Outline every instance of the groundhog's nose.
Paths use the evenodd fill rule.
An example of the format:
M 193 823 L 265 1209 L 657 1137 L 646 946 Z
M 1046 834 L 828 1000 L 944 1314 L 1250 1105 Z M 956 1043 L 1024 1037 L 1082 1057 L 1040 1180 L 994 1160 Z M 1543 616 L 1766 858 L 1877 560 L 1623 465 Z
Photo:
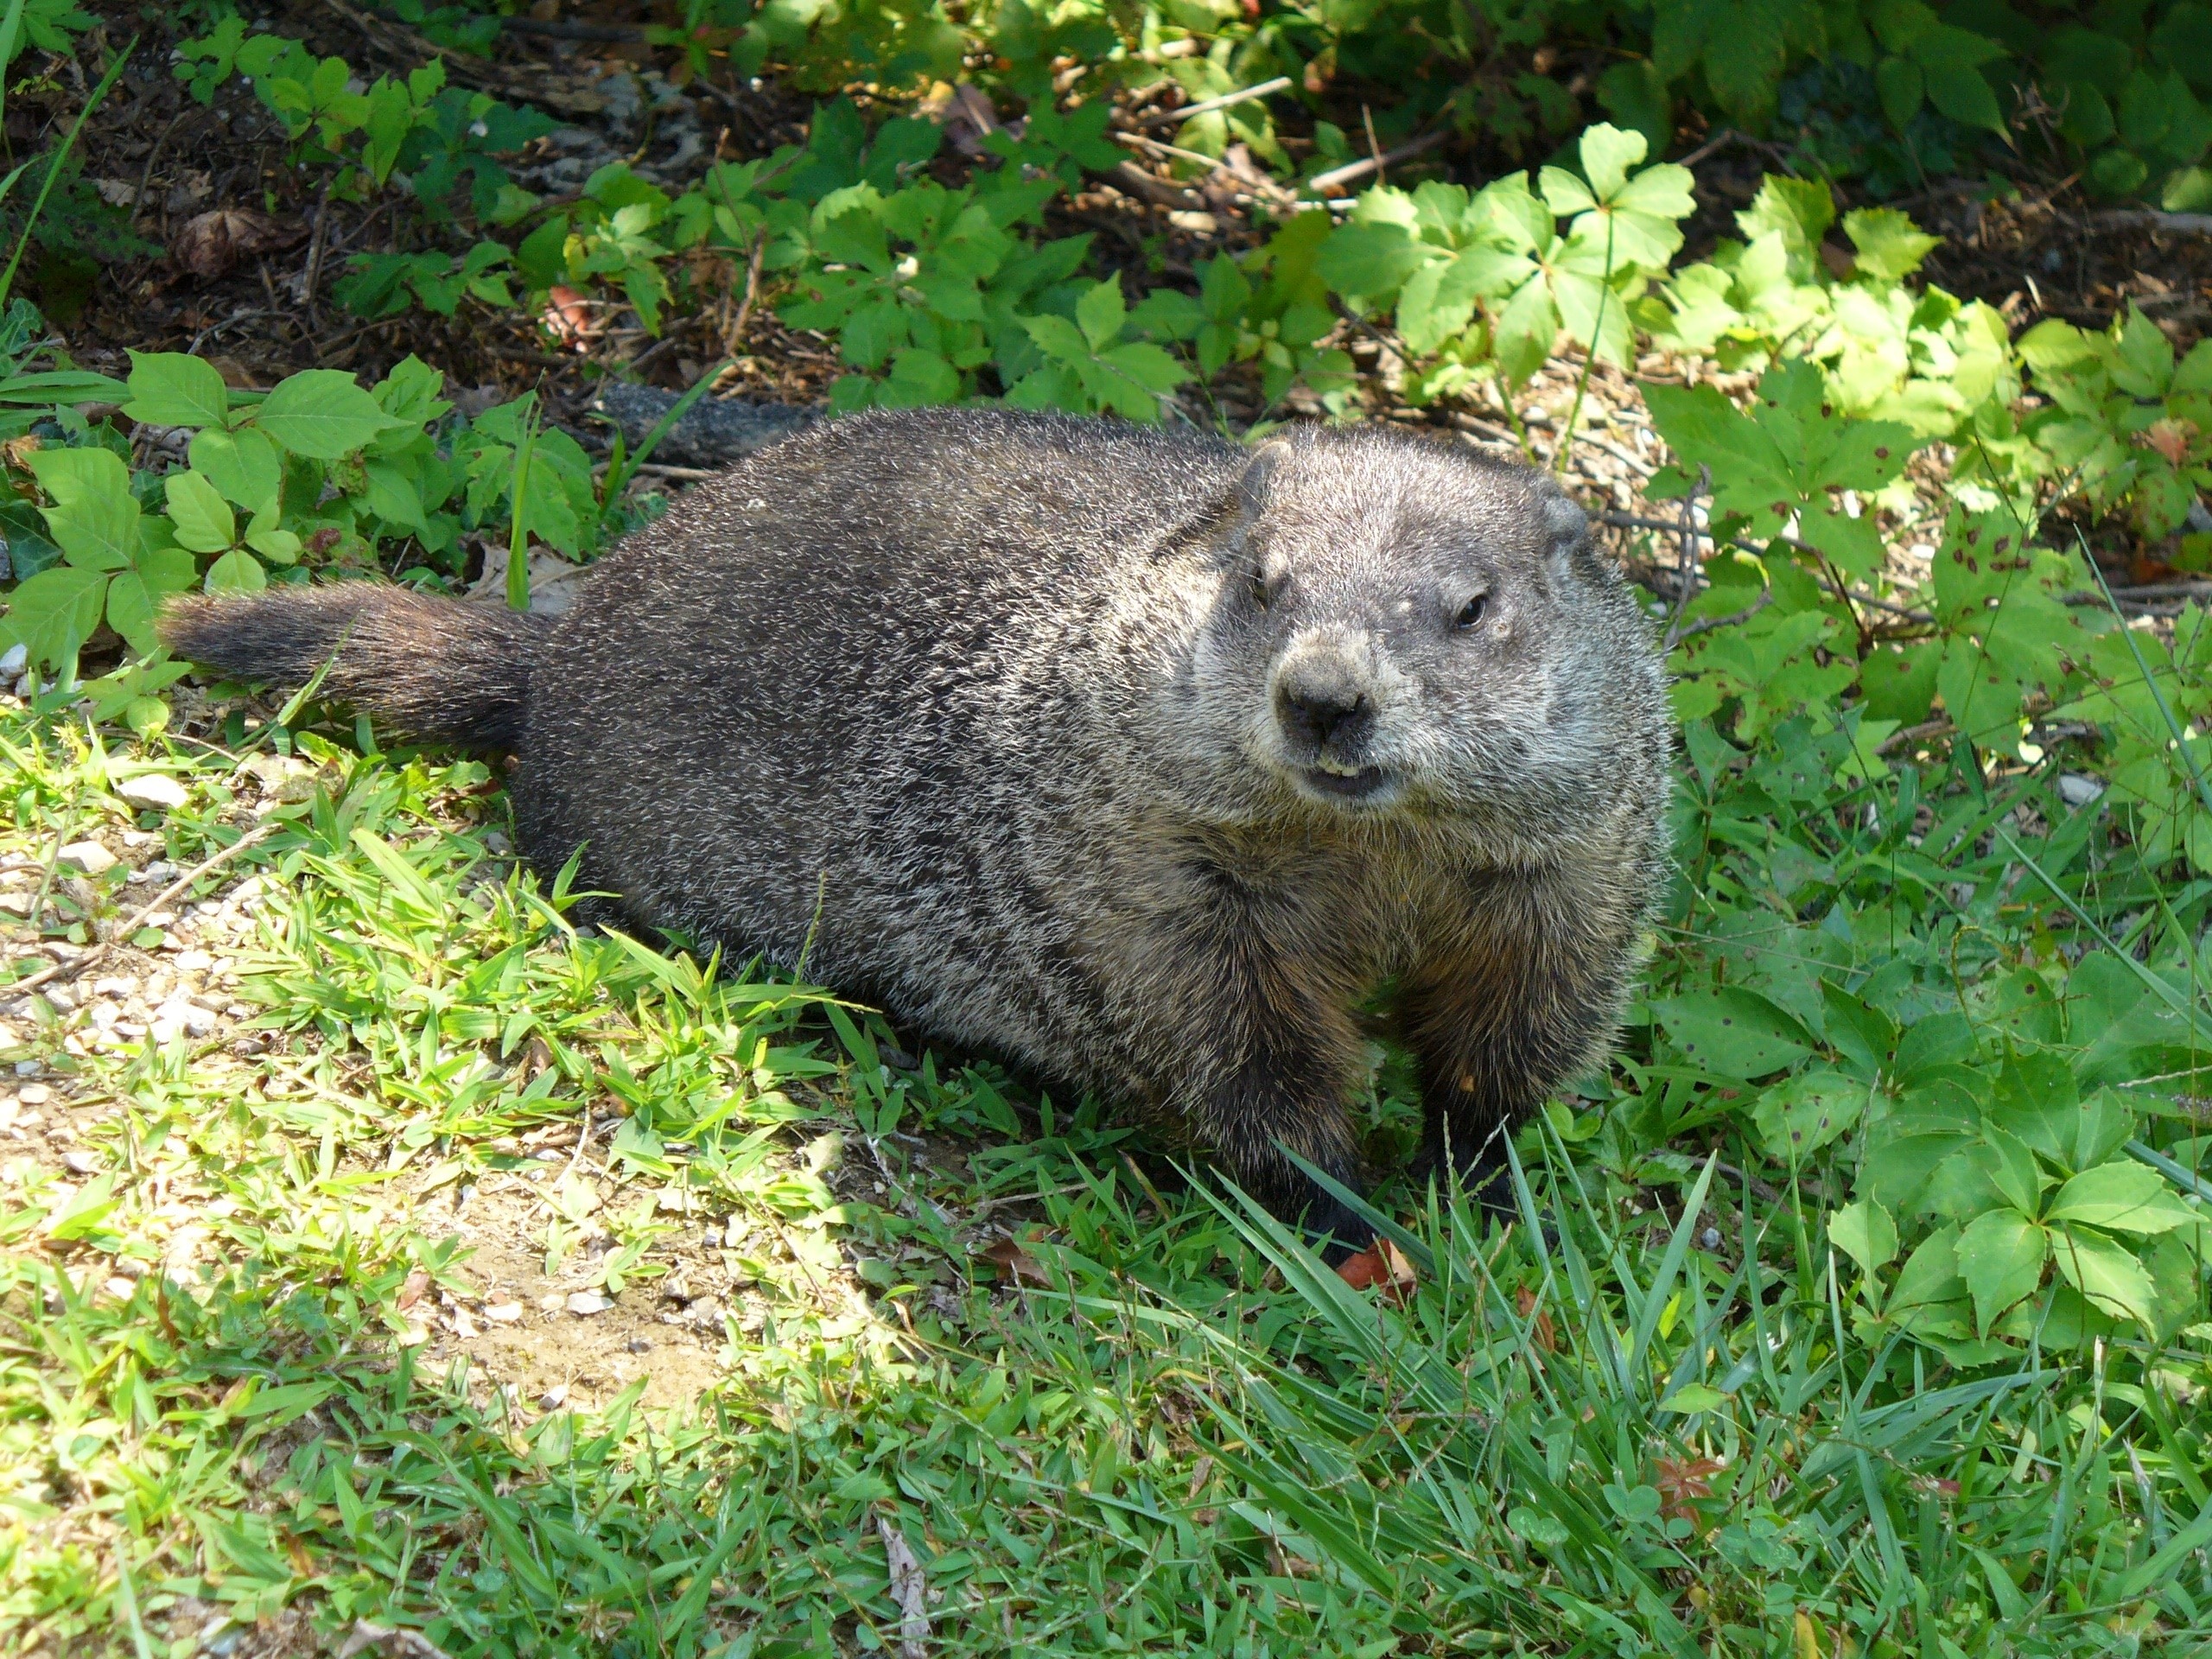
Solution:
M 1347 748 L 1355 744 L 1372 722 L 1373 703 L 1364 690 L 1342 665 L 1322 660 L 1302 663 L 1282 675 L 1277 691 L 1278 718 L 1288 735 L 1318 753 L 1332 747 Z

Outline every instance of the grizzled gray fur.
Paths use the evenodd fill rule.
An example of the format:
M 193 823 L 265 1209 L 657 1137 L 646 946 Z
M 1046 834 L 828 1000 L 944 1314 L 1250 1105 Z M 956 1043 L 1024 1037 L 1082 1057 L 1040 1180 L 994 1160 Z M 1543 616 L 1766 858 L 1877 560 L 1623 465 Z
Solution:
M 525 851 L 546 872 L 583 849 L 581 888 L 615 892 L 627 925 L 671 926 L 807 972 L 922 1032 L 1194 1129 L 1248 1191 L 1344 1247 L 1370 1235 L 1279 1154 L 1278 1140 L 1351 1186 L 1360 1175 L 1349 1105 L 1367 1067 L 1358 1009 L 1387 983 L 1395 1027 L 1423 1069 L 1429 1162 L 1475 1170 L 1494 1132 L 1605 1051 L 1662 869 L 1670 734 L 1660 659 L 1646 620 L 1569 500 L 1542 474 L 1381 429 L 1300 432 L 1248 451 L 1229 442 L 1109 423 L 938 410 L 838 420 L 766 449 L 694 490 L 600 566 L 573 610 L 550 623 L 364 583 L 183 602 L 165 623 L 178 653 L 236 675 L 297 681 L 337 653 L 326 690 L 425 738 L 518 752 L 511 788 Z

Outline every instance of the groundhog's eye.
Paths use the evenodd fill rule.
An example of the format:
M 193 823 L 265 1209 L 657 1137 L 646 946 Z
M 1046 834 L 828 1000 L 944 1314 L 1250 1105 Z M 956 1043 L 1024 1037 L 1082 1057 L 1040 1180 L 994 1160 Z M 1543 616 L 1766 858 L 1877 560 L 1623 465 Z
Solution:
M 1481 621 L 1488 609 L 1487 594 L 1478 594 L 1468 601 L 1455 618 L 1455 626 L 1461 629 L 1471 628 Z
M 1268 608 L 1272 596 L 1272 590 L 1264 571 L 1255 569 L 1250 575 L 1250 592 L 1254 604 L 1259 608 L 1264 610 Z

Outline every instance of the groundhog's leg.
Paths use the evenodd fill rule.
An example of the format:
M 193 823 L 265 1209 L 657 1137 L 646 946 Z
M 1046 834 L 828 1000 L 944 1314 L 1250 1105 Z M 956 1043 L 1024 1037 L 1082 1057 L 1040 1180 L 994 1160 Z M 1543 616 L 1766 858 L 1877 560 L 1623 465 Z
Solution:
M 1503 1135 L 1600 1052 L 1611 1027 L 1630 960 L 1627 924 L 1614 924 L 1588 904 L 1563 905 L 1558 894 L 1523 887 L 1492 894 L 1464 931 L 1408 978 L 1402 1001 L 1403 1035 L 1421 1061 L 1426 1124 L 1416 1176 L 1448 1171 L 1488 1205 L 1510 1208 Z
M 1348 1104 L 1364 1061 L 1364 1049 L 1344 996 L 1259 941 L 1262 931 L 1241 906 L 1185 916 L 1156 960 L 1177 965 L 1178 1067 L 1185 1080 L 1180 1092 L 1197 1130 L 1210 1144 L 1230 1179 L 1284 1222 L 1304 1227 L 1332 1263 L 1371 1242 L 1373 1230 L 1282 1155 L 1278 1141 L 1356 1192 L 1363 1185 Z

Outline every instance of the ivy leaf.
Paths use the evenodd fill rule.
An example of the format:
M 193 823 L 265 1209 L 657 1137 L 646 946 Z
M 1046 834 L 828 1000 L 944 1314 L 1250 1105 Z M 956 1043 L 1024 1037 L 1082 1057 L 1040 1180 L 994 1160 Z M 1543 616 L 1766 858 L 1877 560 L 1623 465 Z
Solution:
M 2154 1322 L 2155 1295 L 2147 1274 L 2135 1255 L 2117 1242 L 2082 1226 L 2069 1225 L 2059 1228 L 2053 1240 L 2053 1254 L 2063 1276 L 2091 1303 L 2107 1313 L 2133 1319 L 2149 1328 Z
M 2110 1230 L 2145 1235 L 2161 1233 L 2205 1219 L 2171 1194 L 2162 1177 L 2152 1169 L 2133 1161 L 2114 1161 L 2088 1169 L 2069 1179 L 2054 1197 L 2049 1214 L 2054 1221 L 2080 1222 Z
M 1963 1230 L 1956 1246 L 1957 1268 L 1973 1300 L 1979 1329 L 1986 1333 L 1998 1317 L 2037 1288 L 2050 1245 L 2044 1229 L 2013 1209 L 1998 1209 L 1978 1217 Z
M 222 428 L 228 419 L 228 390 L 217 370 L 204 359 L 181 353 L 142 353 L 134 350 L 128 353 L 132 366 L 127 383 L 130 397 L 123 411 L 132 419 L 169 427 Z
M 271 391 L 257 410 L 257 426 L 270 439 L 295 454 L 317 460 L 335 460 L 364 448 L 381 431 L 399 423 L 347 373 L 334 370 L 308 370 L 287 378 Z

